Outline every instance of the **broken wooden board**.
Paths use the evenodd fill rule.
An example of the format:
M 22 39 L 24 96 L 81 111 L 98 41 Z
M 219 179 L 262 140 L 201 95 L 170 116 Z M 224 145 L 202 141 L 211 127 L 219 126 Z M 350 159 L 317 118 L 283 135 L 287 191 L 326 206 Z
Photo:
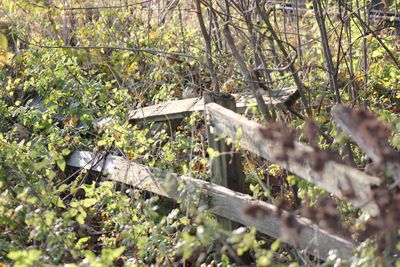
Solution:
M 70 157 L 67 163 L 68 166 L 87 169 L 107 174 L 110 180 L 121 182 L 135 187 L 177 200 L 182 199 L 192 199 L 194 191 L 198 191 L 208 197 L 208 207 L 211 212 L 250 227 L 254 227 L 260 232 L 275 238 L 280 238 L 285 235 L 281 228 L 283 223 L 276 215 L 277 207 L 271 204 L 260 201 L 252 200 L 250 196 L 236 192 L 224 187 L 204 181 L 185 176 L 178 176 L 174 174 L 167 173 L 125 160 L 121 157 L 108 155 L 105 160 L 99 161 L 95 154 L 87 151 L 75 151 Z M 294 238 L 295 235 L 286 235 L 284 241 L 290 244 L 295 245 L 300 249 L 321 259 L 326 260 L 329 255 L 330 250 L 337 250 L 339 256 L 346 258 L 350 257 L 356 245 L 353 241 L 329 233 L 307 219 L 299 216 L 294 216 L 294 224 L 301 230 L 298 238 Z M 250 206 L 256 206 L 263 211 L 264 216 L 249 217 L 242 211 Z M 186 191 L 179 192 L 177 186 L 184 185 L 183 187 Z M 287 211 L 282 211 L 282 217 L 287 217 L 290 215 Z M 187 193 L 182 195 L 182 192 Z
M 366 153 L 377 166 L 384 165 L 388 166 L 393 173 L 397 184 L 400 184 L 400 165 L 399 160 L 400 158 L 398 153 L 389 143 L 388 139 L 385 135 L 387 127 L 381 122 L 373 114 L 363 110 L 357 111 L 343 105 L 336 105 L 331 112 L 334 120 L 338 125 L 361 149 L 365 153 Z M 378 131 L 381 131 L 385 132 L 383 137 L 378 136 Z
M 9 22 L 0 22 L 0 28 L 1 30 L 5 29 L 9 29 L 12 25 L 13 27 L 13 23 Z
M 191 114 L 194 112 L 200 112 L 204 111 L 204 99 L 199 97 L 200 98 L 193 98 L 171 101 L 162 103 L 155 105 L 133 110 L 129 111 L 129 118 L 133 121 L 165 121 L 175 119 L 182 118 Z M 296 91 L 296 87 L 288 87 L 290 88 L 285 88 L 273 90 L 270 92 L 265 92 L 263 97 L 267 105 L 275 105 L 279 103 L 284 103 Z M 249 91 L 248 93 L 234 94 L 237 105 L 237 112 L 243 113 L 250 102 L 256 102 L 253 96 Z
M 371 121 L 375 124 L 371 126 L 375 128 L 379 126 L 386 128 L 382 123 L 377 121 L 377 119 L 371 113 L 371 117 L 367 117 L 369 112 L 361 110 L 362 114 L 343 105 L 336 105 L 331 112 L 334 120 L 342 130 L 350 136 L 357 144 L 372 160 L 374 162 L 381 165 L 385 159 L 383 152 L 387 154 L 393 155 L 393 160 L 397 162 L 398 158 L 396 159 L 397 153 L 390 145 L 387 139 L 383 139 L 377 140 L 376 131 L 378 129 L 369 129 Z
M 206 105 L 206 119 L 217 135 L 226 135 L 234 141 L 239 141 L 241 147 L 281 166 L 291 172 L 312 183 L 317 185 L 336 196 L 342 199 L 348 200 L 357 208 L 361 208 L 373 215 L 378 214 L 378 209 L 375 203 L 371 202 L 372 197 L 371 186 L 380 184 L 381 180 L 379 178 L 368 175 L 352 167 L 332 161 L 324 162 L 322 171 L 316 171 L 313 167 L 313 159 L 311 158 L 314 152 L 314 148 L 298 142 L 294 142 L 294 148 L 288 152 L 286 160 L 279 159 L 282 155 L 282 150 L 279 142 L 273 141 L 265 138 L 262 132 L 265 127 L 238 114 L 213 103 Z

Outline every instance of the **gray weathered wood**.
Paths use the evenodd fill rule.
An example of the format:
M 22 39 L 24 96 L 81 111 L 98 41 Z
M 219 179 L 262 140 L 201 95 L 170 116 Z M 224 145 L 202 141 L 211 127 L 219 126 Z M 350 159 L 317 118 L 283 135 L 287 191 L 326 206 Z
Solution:
M 283 233 L 281 228 L 282 223 L 276 216 L 277 206 L 260 201 L 252 200 L 250 196 L 237 192 L 215 184 L 185 176 L 179 176 L 149 168 L 126 160 L 121 157 L 113 156 L 109 155 L 104 161 L 99 162 L 93 166 L 96 157 L 94 153 L 82 151 L 75 151 L 70 157 L 67 164 L 73 167 L 90 169 L 94 171 L 103 171 L 104 174 L 109 174 L 109 179 L 120 182 L 164 196 L 175 199 L 179 199 L 183 197 L 177 190 L 179 184 L 183 184 L 187 192 L 186 198 L 191 197 L 193 190 L 200 190 L 209 200 L 209 208 L 211 212 L 250 227 L 254 227 L 260 232 L 268 235 L 274 238 L 281 238 Z M 333 235 L 313 224 L 310 220 L 297 216 L 294 217 L 295 223 L 302 228 L 298 240 L 290 239 L 290 235 L 286 237 L 285 242 L 291 244 L 295 244 L 301 249 L 322 259 L 326 259 L 329 255 L 329 251 L 333 249 L 337 250 L 339 255 L 346 258 L 350 256 L 355 246 L 355 243 L 345 238 Z M 256 205 L 270 215 L 266 216 L 249 217 L 242 211 L 249 205 Z M 288 212 L 283 211 L 283 217 L 288 216 Z
M 237 192 L 245 193 L 246 188 L 247 188 L 243 171 L 241 156 L 239 153 L 233 153 L 233 147 L 227 143 L 225 139 L 218 139 L 218 137 L 211 133 L 209 127 L 207 127 L 208 143 L 209 147 L 221 154 L 211 160 L 211 182 L 225 187 Z M 236 104 L 234 96 L 222 93 L 218 94 L 205 92 L 204 97 L 204 104 L 215 103 L 235 112 L 236 110 Z M 236 227 L 232 222 L 224 218 L 218 218 L 219 222 L 223 225 L 224 229 L 228 230 L 232 230 Z
M 218 184 L 238 192 L 245 193 L 246 187 L 245 178 L 242 167 L 241 156 L 239 153 L 232 153 L 233 149 L 231 145 L 227 144 L 224 139 L 218 139 L 215 135 L 210 132 L 208 127 L 208 145 L 214 150 L 219 152 L 220 156 L 212 159 L 211 164 L 212 175 L 211 182 Z M 235 112 L 236 110 L 236 105 L 234 97 L 228 94 L 223 94 L 205 93 L 204 98 L 205 104 L 211 103 L 215 103 Z
M 0 22 L 0 29 L 7 29 L 11 27 L 12 25 L 13 27 L 13 24 L 9 22 Z
M 289 151 L 287 160 L 279 160 L 281 153 L 280 144 L 267 139 L 263 135 L 260 130 L 263 126 L 253 121 L 248 120 L 244 117 L 218 105 L 211 103 L 206 106 L 206 116 L 213 129 L 215 134 L 225 134 L 236 142 L 238 137 L 237 132 L 241 130 L 240 146 L 262 157 L 280 165 L 286 169 L 308 181 L 317 185 L 338 197 L 344 199 L 351 201 L 355 207 L 362 208 L 374 216 L 379 212 L 375 203 L 370 202 L 371 196 L 371 185 L 377 185 L 381 182 L 379 178 L 368 175 L 354 168 L 331 161 L 325 162 L 324 166 L 322 171 L 315 171 L 312 167 L 312 161 L 309 155 L 314 151 L 311 147 L 295 141 L 294 149 Z M 348 197 L 346 193 L 352 191 L 352 196 Z
M 129 111 L 129 119 L 135 121 L 164 121 L 173 119 L 182 118 L 191 114 L 194 112 L 200 112 L 204 111 L 204 99 L 199 97 L 200 98 L 191 98 L 166 102 L 151 106 Z M 271 92 L 266 92 L 263 97 L 267 105 L 270 104 L 274 105 L 286 101 L 296 90 L 295 86 L 289 88 L 285 88 L 274 90 Z M 234 95 L 236 100 L 237 112 L 243 113 L 250 102 L 255 100 L 250 92 L 241 94 Z
M 397 156 L 397 154 L 387 141 L 389 140 L 380 140 L 377 142 L 371 143 L 371 139 L 375 139 L 376 136 L 370 136 L 368 132 L 364 131 L 360 131 L 360 125 L 365 121 L 360 121 L 355 114 L 353 110 L 343 105 L 336 105 L 332 110 L 333 119 L 337 122 L 338 126 L 351 137 L 364 152 L 376 163 L 382 163 L 383 159 L 383 155 L 379 152 L 384 150 Z
M 400 169 L 399 156 L 398 154 L 389 143 L 387 139 L 382 139 L 375 141 L 378 138 L 373 134 L 377 133 L 367 131 L 363 127 L 362 123 L 371 123 L 367 121 L 361 120 L 353 110 L 343 105 L 337 105 L 332 110 L 333 119 L 344 132 L 348 134 L 353 141 L 370 157 L 375 164 L 380 165 L 385 165 L 393 171 L 398 184 L 400 181 Z M 382 123 L 380 127 L 385 127 Z

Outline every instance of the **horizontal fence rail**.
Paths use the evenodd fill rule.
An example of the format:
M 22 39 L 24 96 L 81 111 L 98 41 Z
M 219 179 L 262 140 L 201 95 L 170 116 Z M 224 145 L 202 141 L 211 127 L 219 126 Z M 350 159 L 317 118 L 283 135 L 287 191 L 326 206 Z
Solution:
M 75 151 L 70 157 L 67 166 L 87 169 L 103 173 L 108 179 L 130 185 L 136 188 L 152 192 L 162 196 L 178 200 L 186 197 L 189 202 L 196 190 L 206 197 L 209 211 L 217 215 L 250 227 L 255 227 L 258 231 L 274 238 L 280 238 L 287 243 L 295 246 L 300 249 L 321 259 L 326 260 L 331 250 L 336 249 L 341 257 L 349 257 L 356 245 L 352 240 L 332 234 L 320 228 L 308 219 L 279 210 L 277 206 L 261 201 L 253 200 L 249 195 L 241 193 L 217 184 L 204 181 L 185 176 L 180 176 L 144 166 L 117 156 L 108 155 L 104 159 L 97 157 L 94 153 L 82 151 Z M 381 179 L 366 174 L 352 167 L 330 160 L 320 159 L 323 163 L 322 169 L 316 170 L 311 156 L 316 152 L 314 148 L 298 142 L 294 142 L 294 146 L 290 150 L 285 159 L 280 158 L 282 153 L 279 141 L 266 138 L 265 133 L 269 128 L 250 120 L 234 112 L 215 103 L 210 103 L 200 107 L 199 100 L 188 99 L 159 104 L 169 108 L 156 111 L 155 106 L 151 107 L 143 114 L 137 118 L 141 120 L 151 119 L 160 121 L 173 118 L 181 118 L 193 111 L 200 111 L 204 110 L 207 124 L 212 135 L 221 135 L 238 142 L 241 147 L 274 163 L 278 164 L 289 171 L 312 183 L 317 185 L 339 198 L 350 201 L 356 208 L 360 208 L 375 216 L 379 213 L 376 205 L 371 199 L 371 187 L 381 183 Z M 286 228 L 283 218 L 294 218 L 294 224 L 299 231 L 298 236 Z M 244 210 L 253 206 L 262 211 L 261 216 L 251 216 Z M 338 109 L 334 109 L 334 117 L 339 123 L 339 117 L 343 117 L 341 124 L 349 124 L 345 121 L 345 116 L 339 115 Z M 179 110 L 175 104 L 181 103 Z M 177 189 L 184 188 L 183 192 Z M 175 105 L 175 111 L 171 108 Z M 347 194 L 350 190 L 352 194 Z
M 389 144 L 388 135 L 386 138 L 386 126 L 378 122 L 377 118 L 363 111 L 355 111 L 350 108 L 343 105 L 337 105 L 331 111 L 333 119 L 344 132 L 348 134 L 353 141 L 358 145 L 363 152 L 371 158 L 372 162 L 378 166 L 381 165 L 386 165 L 394 173 L 394 177 L 396 181 L 396 185 L 400 183 L 400 156 L 396 150 Z M 379 132 L 383 131 L 383 136 L 379 136 Z
M 384 21 L 388 23 L 400 23 L 400 14 L 396 12 L 392 11 L 386 11 L 373 8 L 370 7 L 368 13 L 369 18 L 372 20 Z M 281 5 L 275 9 L 286 11 L 285 12 L 296 14 L 298 12 L 300 16 L 303 16 L 304 14 L 313 10 L 312 8 L 307 8 L 305 2 L 299 4 L 298 6 L 287 3 L 282 4 L 282 2 L 272 1 L 275 3 Z M 332 15 L 336 15 L 340 14 L 336 12 L 332 13 L 334 14 L 330 13 Z M 398 24 L 397 27 L 400 27 Z
M 129 111 L 129 117 L 131 121 L 165 121 L 175 119 L 182 118 L 194 112 L 204 112 L 204 99 L 199 97 L 197 98 L 193 98 L 171 101 L 133 110 Z M 264 92 L 263 97 L 267 105 L 274 105 L 285 102 L 292 95 L 296 92 L 296 87 L 289 87 L 286 88 L 271 90 L 271 92 Z M 255 102 L 255 99 L 251 93 L 243 93 L 241 94 L 234 94 L 236 101 L 237 112 L 242 113 L 246 110 L 246 108 L 251 101 Z
M 183 198 L 178 191 L 178 186 L 183 184 L 188 193 L 194 190 L 198 190 L 208 198 L 208 207 L 211 212 L 215 214 L 229 219 L 250 227 L 255 227 L 258 231 L 274 238 L 279 238 L 283 236 L 282 229 L 282 222 L 276 215 L 277 207 L 271 204 L 262 201 L 252 200 L 250 196 L 236 192 L 224 187 L 204 181 L 185 176 L 179 176 L 154 169 L 126 160 L 121 157 L 109 155 L 104 159 L 98 160 L 99 158 L 93 153 L 85 151 L 75 151 L 70 157 L 67 163 L 68 166 L 87 169 L 108 174 L 108 179 L 123 183 L 170 198 L 177 200 Z M 295 239 L 290 236 L 286 237 L 285 242 L 294 245 L 308 253 L 314 255 L 319 258 L 326 260 L 329 255 L 329 250 L 336 249 L 339 255 L 346 258 L 350 256 L 356 244 L 352 241 L 345 238 L 333 235 L 313 224 L 310 220 L 297 216 L 293 216 L 294 223 L 300 231 L 298 238 Z M 262 209 L 266 216 L 249 217 L 242 211 L 247 207 L 253 205 Z M 287 217 L 291 214 L 283 210 L 281 217 Z
M 304 144 L 298 142 L 294 142 L 294 148 L 290 150 L 285 160 L 278 160 L 281 155 L 281 150 L 278 143 L 265 138 L 262 131 L 267 129 L 265 127 L 238 114 L 213 103 L 206 105 L 206 112 L 207 120 L 215 134 L 222 135 L 226 135 L 234 141 L 240 141 L 241 147 L 272 162 L 279 164 L 284 168 L 306 180 L 317 185 L 336 196 L 340 198 L 349 200 L 355 207 L 364 209 L 372 215 L 378 214 L 378 209 L 375 203 L 371 202 L 371 186 L 381 184 L 381 179 L 368 175 L 352 167 L 332 161 L 326 161 L 322 159 L 324 165 L 322 170 L 316 171 L 312 162 L 316 160 L 310 157 L 315 152 L 313 148 Z M 346 195 L 346 192 L 351 192 L 350 196 Z M 241 135 L 240 140 L 237 139 Z M 241 132 L 239 136 L 238 132 Z
M 370 158 L 374 162 L 380 164 L 385 160 L 384 156 L 393 155 L 393 159 L 397 162 L 398 158 L 395 157 L 398 156 L 396 151 L 391 147 L 387 139 L 381 139 L 377 143 L 372 141 L 378 137 L 377 135 L 379 130 L 374 122 L 375 122 L 376 118 L 371 117 L 364 112 L 360 114 L 343 105 L 337 105 L 332 110 L 333 119 L 343 131 L 345 131 Z M 371 119 L 373 124 L 371 126 Z

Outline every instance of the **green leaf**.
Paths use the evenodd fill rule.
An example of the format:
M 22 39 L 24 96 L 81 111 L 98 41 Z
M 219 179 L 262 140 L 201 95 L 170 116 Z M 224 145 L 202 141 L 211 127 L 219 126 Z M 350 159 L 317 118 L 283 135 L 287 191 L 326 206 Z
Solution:
M 5 35 L 4 34 L 0 34 L 0 50 L 7 50 L 8 46 L 8 41 Z
M 74 247 L 79 250 L 81 250 L 84 246 L 90 239 L 90 237 L 82 237 L 84 238 L 80 238 L 77 243 L 76 243 Z
M 82 206 L 87 208 L 92 206 L 96 204 L 97 202 L 98 201 L 94 198 L 87 198 L 81 201 Z
M 58 187 L 57 192 L 60 193 L 64 191 L 68 188 L 68 185 L 66 184 L 62 184 Z
M 381 51 L 377 49 L 378 50 L 374 50 L 372 53 L 372 58 L 376 58 L 382 56 L 382 52 Z
M 99 140 L 97 143 L 98 146 L 106 146 L 107 144 L 107 140 Z
M 56 200 L 56 204 L 55 202 L 56 207 L 61 208 L 66 208 L 65 204 L 64 203 L 59 196 L 58 198 L 57 196 Z
M 257 266 L 270 266 L 271 262 L 268 256 L 262 255 L 264 256 L 259 257 L 257 261 Z
M 102 249 L 102 252 L 100 258 L 102 264 L 104 264 L 104 266 L 111 266 L 114 260 L 118 258 L 125 250 L 125 247 L 123 246 L 116 249 Z
M 49 212 L 45 212 L 44 217 L 46 225 L 50 226 L 52 223 L 56 215 L 54 211 L 47 211 Z
M 275 252 L 276 252 L 279 247 L 281 242 L 280 241 L 279 239 L 278 239 L 274 241 L 271 245 L 270 249 Z
M 24 250 L 12 251 L 7 254 L 7 257 L 12 260 L 16 263 L 12 266 L 19 267 L 32 266 L 35 261 L 43 254 L 40 250 L 32 249 L 30 250 Z
M 210 147 L 207 148 L 207 153 L 209 154 L 210 158 L 215 158 L 220 156 L 220 153 L 212 148 Z
M 62 150 L 62 155 L 65 156 L 69 155 L 71 152 L 69 149 L 66 148 Z
M 394 146 L 398 149 L 400 148 L 400 135 L 396 134 L 394 137 L 392 142 Z
M 87 214 L 84 210 L 80 210 L 80 212 L 76 217 L 76 221 L 80 224 L 84 224 Z
M 62 158 L 60 160 L 59 158 L 56 162 L 57 166 L 63 171 L 65 170 L 66 164 L 65 160 Z
M 87 250 L 84 252 L 85 258 L 89 259 L 89 261 L 95 260 L 96 256 L 92 251 Z

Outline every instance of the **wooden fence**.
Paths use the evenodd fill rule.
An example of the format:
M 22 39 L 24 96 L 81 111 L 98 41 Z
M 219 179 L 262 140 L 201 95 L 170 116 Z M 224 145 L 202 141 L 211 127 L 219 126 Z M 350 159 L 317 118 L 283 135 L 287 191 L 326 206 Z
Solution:
M 275 238 L 282 238 L 285 242 L 294 245 L 300 249 L 321 259 L 326 259 L 332 249 L 336 249 L 341 257 L 349 257 L 357 243 L 349 239 L 328 233 L 307 219 L 284 211 L 278 215 L 278 207 L 271 204 L 253 199 L 248 195 L 232 190 L 231 186 L 218 184 L 169 173 L 147 167 L 124 159 L 120 157 L 109 155 L 97 163 L 96 155 L 86 151 L 75 151 L 70 157 L 67 164 L 72 167 L 89 169 L 95 171 L 104 173 L 109 179 L 123 183 L 167 197 L 178 200 L 179 192 L 177 192 L 178 184 L 184 184 L 183 189 L 197 189 L 209 199 L 208 207 L 211 212 L 217 215 L 250 227 L 254 227 L 260 232 Z M 311 147 L 295 141 L 286 158 L 282 159 L 279 143 L 264 137 L 269 128 L 249 120 L 233 111 L 215 103 L 206 102 L 205 108 L 191 109 L 187 106 L 181 110 L 166 108 L 159 110 L 154 114 L 155 107 L 149 107 L 139 115 L 139 110 L 131 113 L 132 117 L 138 121 L 146 120 L 149 115 L 151 119 L 159 121 L 182 117 L 196 110 L 204 110 L 209 131 L 209 135 L 222 135 L 240 143 L 240 147 L 279 165 L 302 178 L 323 188 L 330 193 L 344 200 L 350 201 L 357 208 L 361 208 L 373 215 L 378 213 L 377 207 L 371 200 L 371 186 L 381 184 L 381 179 L 366 174 L 354 168 L 328 159 L 319 170 L 315 170 L 312 155 L 318 152 Z M 282 221 L 289 218 L 300 232 L 297 237 L 284 235 L 285 231 Z M 249 217 L 243 210 L 250 205 L 256 206 L 263 211 L 263 216 Z M 170 107 L 179 103 L 183 103 L 187 100 L 182 100 L 177 102 L 162 104 L 163 107 Z M 229 173 L 228 170 L 221 169 L 220 173 Z M 227 164 L 218 166 L 222 168 L 229 168 Z M 225 177 L 229 179 L 238 179 L 238 177 Z M 273 103 L 281 103 L 284 98 Z M 343 194 L 349 191 L 353 194 Z
M 260 232 L 275 238 L 279 238 L 285 235 L 281 231 L 281 220 L 276 216 L 277 207 L 271 204 L 262 201 L 252 200 L 250 196 L 234 191 L 219 185 L 185 176 L 179 176 L 169 173 L 164 173 L 158 170 L 143 166 L 116 156 L 109 156 L 95 164 L 96 160 L 96 155 L 90 152 L 80 151 L 75 151 L 71 156 L 68 162 L 69 166 L 88 169 L 109 174 L 108 178 L 114 181 L 120 182 L 170 198 L 175 199 L 181 199 L 182 197 L 176 188 L 183 183 L 185 189 L 191 193 L 193 189 L 198 190 L 208 198 L 208 207 L 212 213 L 229 219 L 250 227 L 254 227 Z M 323 259 L 328 258 L 330 249 L 336 249 L 339 255 L 345 257 L 349 257 L 355 245 L 352 241 L 331 234 L 317 226 L 307 219 L 296 216 L 293 223 L 301 230 L 300 234 L 298 238 L 290 239 L 290 235 L 285 241 L 290 244 L 295 245 L 309 253 Z M 250 205 L 257 205 L 267 216 L 255 217 L 248 217 L 242 212 L 244 208 Z M 282 217 L 289 217 L 289 213 L 283 212 Z
M 374 215 L 379 211 L 374 203 L 370 203 L 371 195 L 370 186 L 380 184 L 380 178 L 370 176 L 354 168 L 331 161 L 326 162 L 324 168 L 317 172 L 311 165 L 314 160 L 310 156 L 314 154 L 314 149 L 304 144 L 297 142 L 294 143 L 294 148 L 289 151 L 287 159 L 283 160 L 278 159 L 281 153 L 279 147 L 279 143 L 266 139 L 263 135 L 263 129 L 268 130 L 263 126 L 255 122 L 246 119 L 238 114 L 224 108 L 216 104 L 212 103 L 206 106 L 206 115 L 209 122 L 216 134 L 222 135 L 226 135 L 234 141 L 238 141 L 238 131 L 242 132 L 240 139 L 240 146 L 270 161 L 278 164 L 293 173 L 308 181 L 317 185 L 336 196 L 340 198 L 346 199 L 353 203 L 355 207 L 362 208 Z M 347 192 L 352 189 L 354 194 L 349 198 L 343 195 L 343 192 Z
M 165 172 L 138 164 L 120 157 L 109 155 L 99 160 L 97 155 L 87 151 L 75 151 L 70 157 L 67 164 L 72 167 L 81 168 L 104 173 L 111 180 L 123 183 L 167 197 L 178 200 L 183 196 L 177 191 L 178 185 L 183 185 L 184 190 L 195 189 L 208 198 L 208 209 L 215 214 L 250 227 L 254 227 L 260 232 L 275 238 L 283 238 L 285 242 L 293 245 L 304 251 L 321 259 L 327 259 L 330 250 L 335 249 L 341 257 L 349 257 L 357 244 L 350 239 L 334 235 L 322 229 L 308 219 L 293 215 L 285 211 L 279 211 L 277 206 L 261 201 L 254 200 L 250 196 L 218 184 Z M 236 106 L 233 111 L 215 103 L 205 103 L 204 98 L 195 98 L 173 101 L 130 111 L 129 116 L 131 122 L 153 121 L 158 122 L 182 118 L 194 112 L 204 112 L 209 129 L 209 135 L 223 135 L 235 141 L 240 142 L 241 147 L 259 156 L 277 164 L 311 183 L 315 184 L 337 197 L 351 202 L 355 208 L 360 208 L 368 212 L 372 215 L 377 215 L 378 211 L 376 204 L 371 201 L 371 186 L 379 185 L 382 181 L 376 177 L 368 175 L 352 167 L 329 160 L 323 163 L 322 169 L 316 170 L 313 166 L 315 159 L 311 156 L 317 153 L 313 148 L 297 141 L 283 160 L 281 156 L 281 150 L 278 143 L 265 137 L 263 133 L 269 129 L 238 114 L 243 113 L 250 102 L 254 100 L 250 94 L 235 95 Z M 343 130 L 350 135 L 359 146 L 375 163 L 382 163 L 384 157 L 376 151 L 386 150 L 388 154 L 396 154 L 386 142 L 378 143 L 375 147 L 368 143 L 368 136 L 362 135 L 358 129 L 359 125 L 355 124 L 352 118 L 352 111 L 342 106 L 338 106 L 333 111 L 334 119 Z M 275 105 L 283 103 L 295 92 L 296 88 L 285 88 L 262 96 L 268 105 Z M 281 219 L 292 219 L 292 223 L 299 231 L 299 235 L 287 235 Z M 393 156 L 393 160 L 386 163 L 395 174 L 396 182 L 400 184 L 400 165 L 397 158 Z M 242 211 L 248 206 L 256 206 L 263 211 L 263 216 L 250 217 Z M 0 23 L 0 29 L 10 28 L 9 24 Z M 390 21 L 399 23 L 399 18 L 394 15 Z M 377 13 L 378 18 L 387 19 L 387 15 L 381 16 Z M 221 168 L 229 168 L 228 164 L 217 166 Z M 227 169 L 222 169 L 220 173 L 229 173 Z M 225 177 L 224 179 L 236 179 L 239 177 Z M 289 12 L 291 7 L 285 7 Z M 351 194 L 344 194 L 350 190 Z M 228 181 L 219 181 L 223 183 Z
M 157 122 L 182 118 L 191 114 L 194 112 L 204 112 L 204 99 L 200 97 L 197 98 L 191 98 L 166 102 L 151 106 L 132 110 L 129 113 L 129 117 L 132 122 L 151 121 Z M 296 91 L 296 87 L 288 87 L 290 88 L 285 88 L 273 90 L 270 92 L 264 92 L 262 96 L 266 104 L 273 105 L 283 103 Z M 256 102 L 252 94 L 249 91 L 248 93 L 236 94 L 233 95 L 236 101 L 237 112 L 243 113 L 250 102 Z

